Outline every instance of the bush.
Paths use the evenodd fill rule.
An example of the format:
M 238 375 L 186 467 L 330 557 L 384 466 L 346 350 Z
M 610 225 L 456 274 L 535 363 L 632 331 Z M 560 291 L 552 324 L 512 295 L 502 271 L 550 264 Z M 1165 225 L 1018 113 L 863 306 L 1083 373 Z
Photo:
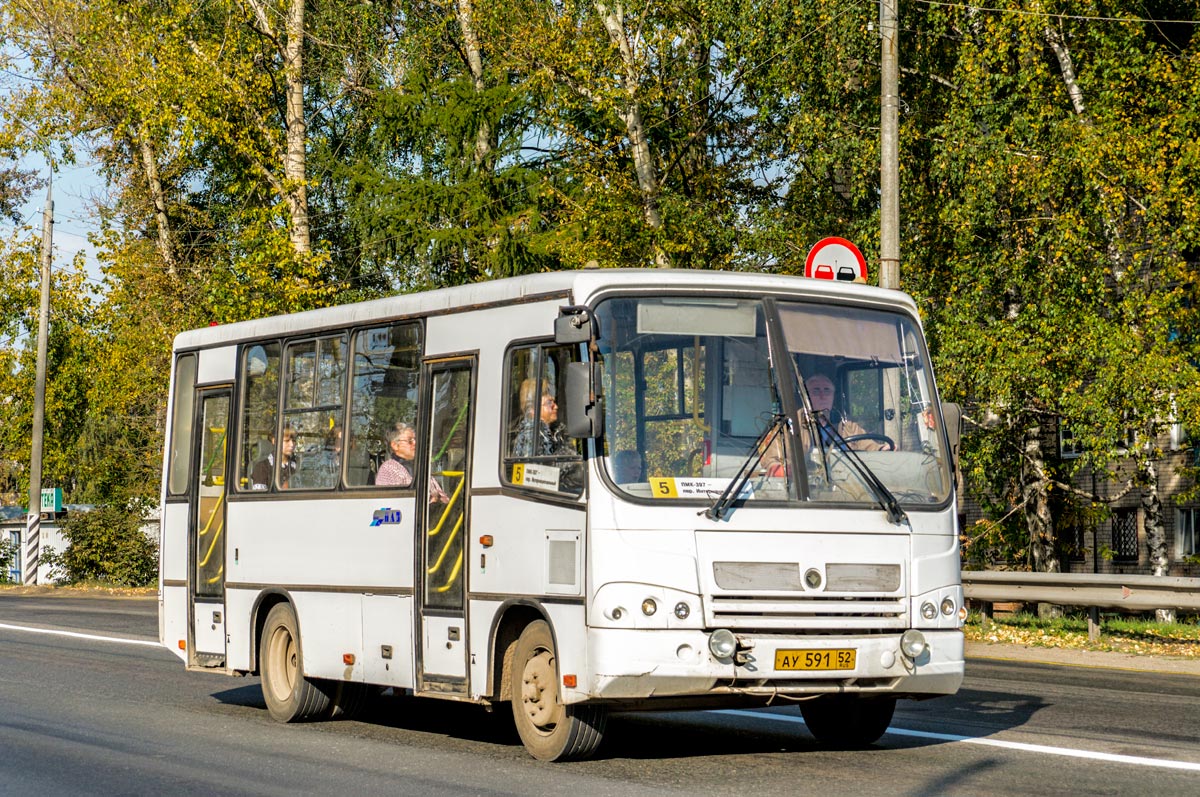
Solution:
M 13 568 L 17 553 L 9 539 L 0 539 L 0 584 L 10 582 L 10 570 Z
M 105 507 L 69 516 L 60 530 L 68 545 L 60 554 L 43 550 L 43 560 L 66 583 L 97 581 L 119 586 L 141 587 L 155 583 L 158 572 L 158 555 L 157 542 L 152 540 L 141 530 L 142 518 L 139 513 L 113 507 Z

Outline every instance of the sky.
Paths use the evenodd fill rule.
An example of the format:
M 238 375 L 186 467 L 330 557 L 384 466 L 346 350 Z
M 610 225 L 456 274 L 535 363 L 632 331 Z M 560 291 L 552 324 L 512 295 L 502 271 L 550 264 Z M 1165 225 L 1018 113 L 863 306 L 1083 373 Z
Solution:
M 88 235 L 100 230 L 93 208 L 97 197 L 103 196 L 105 189 L 103 180 L 97 172 L 95 162 L 82 160 L 76 164 L 60 168 L 53 178 L 54 224 L 52 236 L 54 246 L 52 268 L 69 265 L 79 251 L 86 253 L 89 278 L 98 284 L 101 278 L 100 270 L 93 248 L 88 240 Z M 41 236 L 42 214 L 46 199 L 46 187 L 34 193 L 21 209 L 22 226 L 29 228 L 18 233 L 20 238 Z M 47 163 L 41 156 L 29 156 L 21 162 L 22 167 L 34 171 L 44 180 L 49 174 Z M 14 225 L 4 219 L 0 224 L 0 235 L 11 236 Z

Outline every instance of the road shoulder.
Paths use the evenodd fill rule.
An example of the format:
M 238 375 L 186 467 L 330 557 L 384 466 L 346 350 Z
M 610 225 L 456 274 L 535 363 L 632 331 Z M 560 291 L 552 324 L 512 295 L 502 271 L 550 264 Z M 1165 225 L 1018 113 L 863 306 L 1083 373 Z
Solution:
M 1061 665 L 1200 676 L 1200 660 L 1131 654 L 1118 652 L 1080 650 L 1042 647 L 1005 643 L 990 643 L 967 641 L 965 651 L 968 662 L 972 659 L 1028 662 Z

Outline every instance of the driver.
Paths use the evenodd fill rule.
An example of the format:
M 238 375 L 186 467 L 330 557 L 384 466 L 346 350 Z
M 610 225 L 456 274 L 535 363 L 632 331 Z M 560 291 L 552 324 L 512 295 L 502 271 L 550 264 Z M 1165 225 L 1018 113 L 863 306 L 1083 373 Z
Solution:
M 832 378 L 825 374 L 817 372 L 805 379 L 804 386 L 807 391 L 812 409 L 817 419 L 823 443 L 827 446 L 835 444 L 835 437 L 830 430 L 832 426 L 843 439 L 867 434 L 864 428 L 853 421 L 841 417 L 840 413 L 833 410 L 835 387 Z M 862 451 L 874 451 L 888 449 L 887 444 L 877 439 L 866 438 L 852 441 L 847 444 L 849 448 Z M 801 438 L 804 449 L 808 450 L 811 446 L 809 425 L 801 423 Z

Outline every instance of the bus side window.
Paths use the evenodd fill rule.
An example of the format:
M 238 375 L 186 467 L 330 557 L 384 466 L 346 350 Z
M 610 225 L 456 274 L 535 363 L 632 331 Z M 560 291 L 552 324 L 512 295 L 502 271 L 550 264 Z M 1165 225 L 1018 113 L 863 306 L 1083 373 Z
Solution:
M 578 347 L 568 346 L 534 345 L 513 348 L 510 352 L 506 395 L 508 426 L 505 437 L 504 481 L 515 486 L 561 492 L 577 495 L 582 492 L 584 471 L 581 452 L 581 442 L 567 437 L 559 405 L 565 385 L 566 363 L 579 360 Z
M 354 334 L 348 424 L 345 448 L 347 461 L 346 482 L 349 487 L 367 487 L 375 485 L 375 474 L 391 453 L 386 442 L 388 431 L 401 422 L 415 426 L 418 415 L 419 378 L 422 353 L 422 326 L 410 321 L 362 329 Z
M 256 486 L 253 481 L 254 466 L 273 452 L 277 431 L 276 427 L 280 368 L 280 346 L 276 341 L 244 347 L 242 354 L 241 372 L 242 380 L 240 438 L 238 450 L 238 476 L 235 487 L 240 491 L 265 490 L 268 486 L 266 482 Z

